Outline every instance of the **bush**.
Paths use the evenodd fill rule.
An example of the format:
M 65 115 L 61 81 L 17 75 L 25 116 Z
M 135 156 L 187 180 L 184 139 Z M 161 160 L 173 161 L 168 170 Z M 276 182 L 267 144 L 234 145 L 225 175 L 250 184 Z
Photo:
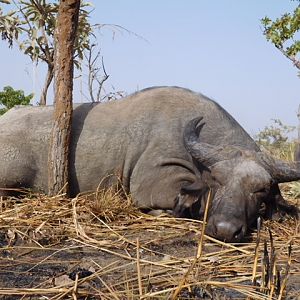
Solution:
M 0 109 L 0 115 L 4 114 L 6 111 L 13 107 L 17 105 L 28 105 L 33 97 L 33 93 L 26 96 L 25 95 L 23 90 L 15 90 L 11 87 L 9 86 L 5 86 L 7 87 L 4 87 L 2 92 L 0 92 L 0 105 L 4 106 Z
M 290 141 L 288 137 L 289 133 L 290 133 L 296 129 L 292 126 L 284 125 L 280 120 L 276 119 L 272 121 L 274 124 L 267 126 L 260 132 L 255 136 L 256 142 L 263 148 L 269 152 L 274 156 L 281 159 L 286 160 L 294 160 L 294 156 L 296 145 L 296 141 Z M 295 199 L 300 198 L 300 184 L 299 180 L 294 182 L 286 183 L 287 191 L 286 191 L 289 196 Z
M 269 152 L 276 157 L 287 160 L 294 160 L 295 145 L 296 145 L 295 141 L 290 141 L 288 135 L 295 130 L 295 126 L 284 125 L 281 120 L 277 119 L 272 119 L 273 124 L 267 126 L 254 137 L 257 143 Z

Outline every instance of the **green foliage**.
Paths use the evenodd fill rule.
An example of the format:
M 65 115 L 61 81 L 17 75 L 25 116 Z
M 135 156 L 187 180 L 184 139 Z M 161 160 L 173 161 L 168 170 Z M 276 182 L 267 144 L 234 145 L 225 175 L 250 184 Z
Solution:
M 54 39 L 55 28 L 59 5 L 59 0 L 0 0 L 1 5 L 0 8 L 0 34 L 3 40 L 8 42 L 9 47 L 17 45 L 21 51 L 37 64 L 42 62 L 47 64 L 47 73 L 45 79 L 44 87 L 41 94 L 39 104 L 44 105 L 46 104 L 47 91 L 54 77 Z M 81 0 L 78 28 L 74 48 L 74 63 L 77 69 L 82 70 L 85 66 L 83 61 L 89 57 L 88 65 L 89 76 L 88 82 L 89 94 L 93 88 L 93 82 L 96 83 L 100 81 L 100 87 L 96 93 L 101 91 L 104 82 L 108 76 L 103 68 L 97 66 L 98 60 L 98 56 L 91 58 L 89 54 L 94 48 L 96 42 L 97 44 L 96 30 L 100 31 L 105 26 L 112 30 L 114 37 L 116 33 L 124 31 L 129 34 L 133 34 L 140 39 L 141 37 L 119 25 L 105 24 L 97 24 L 91 25 L 89 21 L 90 15 L 92 11 L 92 3 Z M 105 75 L 100 76 L 101 70 Z M 111 95 L 106 98 L 112 98 Z M 92 83 L 90 82 L 92 77 Z
M 276 119 L 270 126 L 266 126 L 262 131 L 257 134 L 255 138 L 257 143 L 261 146 L 262 150 L 266 150 L 268 152 L 273 156 L 280 159 L 290 161 L 294 161 L 294 155 L 296 147 L 296 142 L 289 140 L 288 135 L 293 131 L 295 127 L 286 125 L 283 124 L 280 120 Z M 287 194 L 294 198 L 300 198 L 300 182 L 292 182 L 285 185 Z
M 254 137 L 257 143 L 268 151 L 273 155 L 279 158 L 289 160 L 293 160 L 295 148 L 295 144 L 293 141 L 289 141 L 289 134 L 295 130 L 295 126 L 284 125 L 281 120 L 277 119 L 273 119 L 273 124 L 267 126 Z
M 59 5 L 59 1 L 45 0 L 0 0 L 0 3 L 6 4 L 0 7 L 0 32 L 2 39 L 7 41 L 11 48 L 16 43 L 24 54 L 29 56 L 32 61 L 36 63 L 43 62 L 47 64 L 47 73 L 44 86 L 39 103 L 45 106 L 47 91 L 54 77 L 54 60 L 55 28 Z M 89 22 L 89 15 L 91 11 L 87 9 L 92 5 L 88 3 L 81 3 L 81 7 L 79 17 L 78 29 L 74 47 L 74 64 L 80 70 L 84 51 L 89 48 L 90 38 L 93 34 L 93 29 Z M 6 12 L 4 14 L 4 7 Z
M 11 87 L 9 86 L 5 86 L 7 87 L 4 87 L 2 92 L 0 92 L 0 104 L 5 107 L 0 109 L 0 115 L 4 114 L 7 110 L 17 105 L 28 105 L 33 97 L 33 93 L 26 96 L 25 95 L 23 90 L 15 90 Z
M 273 43 L 275 47 L 279 49 L 285 56 L 291 60 L 298 69 L 300 69 L 300 62 L 299 58 L 300 50 L 300 42 L 297 38 L 297 34 L 300 29 L 300 5 L 298 5 L 293 13 L 286 13 L 279 18 L 274 21 L 267 17 L 263 18 L 261 22 L 264 28 L 264 35 L 266 36 L 267 40 Z
M 59 4 L 59 1 L 33 0 L 11 0 L 1 0 L 2 3 L 6 4 L 5 8 L 9 11 L 5 13 L 0 9 L 0 31 L 2 35 L 2 39 L 7 40 L 10 46 L 17 43 L 21 51 L 30 57 L 32 61 L 38 62 L 43 61 L 49 64 L 53 64 L 54 54 L 54 34 Z M 92 27 L 89 22 L 89 18 L 90 10 L 86 9 L 92 5 L 83 2 L 81 5 L 78 28 L 78 35 L 75 44 L 75 49 L 74 53 L 76 66 L 80 68 L 80 61 L 83 57 L 83 51 L 89 47 L 89 38 L 92 33 Z
M 281 120 L 277 119 L 272 119 L 272 120 L 274 124 L 267 126 L 261 131 L 257 134 L 256 138 L 259 143 L 263 145 L 266 145 L 279 146 L 283 143 L 287 142 L 288 138 L 288 134 L 295 130 L 295 126 L 284 125 Z

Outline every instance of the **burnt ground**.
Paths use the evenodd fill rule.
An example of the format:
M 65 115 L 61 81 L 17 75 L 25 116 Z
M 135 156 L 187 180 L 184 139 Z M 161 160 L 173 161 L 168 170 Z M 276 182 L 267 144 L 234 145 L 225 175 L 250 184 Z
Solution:
M 126 291 L 126 281 L 136 280 L 136 261 L 130 259 L 136 257 L 136 247 L 127 245 L 126 249 L 94 249 L 73 241 L 65 241 L 57 245 L 49 245 L 42 249 L 35 245 L 22 242 L 10 249 L 0 251 L 0 289 L 9 289 L 17 291 L 17 295 L 2 295 L 2 299 L 24 299 L 23 295 L 29 294 L 26 291 L 22 293 L 22 288 L 50 289 L 62 285 L 73 286 L 77 275 L 80 279 L 99 273 L 82 285 L 83 293 L 82 299 L 101 299 L 100 290 L 107 290 L 106 285 L 110 285 L 116 290 Z M 185 236 L 173 237 L 166 242 L 149 244 L 149 251 L 141 251 L 140 259 L 153 262 L 170 261 L 176 257 L 190 259 L 197 251 L 198 245 L 195 234 L 189 234 Z M 204 290 L 200 285 L 196 285 L 189 291 L 185 287 L 179 295 L 180 299 L 243 299 L 246 297 L 237 291 L 220 287 L 216 288 L 210 287 Z M 286 291 L 287 295 L 286 299 L 296 299 L 300 289 L 300 261 L 296 260 L 293 265 L 294 273 L 297 269 L 298 275 L 291 275 Z M 153 275 L 153 283 L 151 277 L 150 267 L 146 266 L 142 271 L 149 280 L 145 286 L 146 293 L 163 290 L 159 277 Z M 208 272 L 201 270 L 201 277 L 213 277 L 213 272 L 218 279 L 222 271 L 218 269 L 218 261 L 211 272 L 211 267 Z M 224 281 L 234 278 L 241 271 L 235 270 L 235 266 L 231 264 L 226 271 Z M 41 299 L 40 295 L 53 296 L 60 293 L 41 293 L 26 297 L 29 299 Z M 207 247 L 206 252 L 216 252 L 220 251 L 218 246 L 211 245 Z M 137 295 L 133 293 L 128 298 L 138 299 Z M 170 274 L 170 281 L 174 281 L 174 287 L 176 284 L 176 279 L 171 280 L 174 275 Z M 245 284 L 251 285 L 249 278 L 244 281 Z M 182 276 L 187 267 L 183 267 L 181 272 Z M 214 264 L 216 258 L 212 258 L 210 263 Z M 128 299 L 123 294 L 119 299 Z M 71 297 L 69 293 L 61 299 Z M 167 294 L 163 294 L 161 299 L 165 299 Z M 155 264 L 151 271 L 155 273 Z M 165 275 L 162 271 L 162 281 Z M 157 288 L 155 284 L 158 280 Z
M 125 285 L 126 281 L 136 277 L 136 262 L 129 259 L 136 256 L 136 247 L 126 245 L 126 251 L 113 249 L 113 253 L 109 253 L 110 249 L 103 251 L 84 246 L 80 243 L 66 241 L 58 245 L 52 245 L 48 248 L 42 250 L 38 247 L 21 242 L 10 250 L 2 250 L 0 253 L 1 257 L 0 274 L 0 284 L 1 288 L 7 288 L 19 290 L 31 288 L 48 289 L 63 284 L 68 284 L 73 285 L 77 274 L 81 278 L 87 277 L 108 266 L 114 266 L 107 272 L 100 271 L 102 281 L 97 277 L 90 280 L 86 288 L 90 291 L 87 299 L 97 298 L 101 295 L 93 295 L 92 289 L 100 290 L 106 287 L 104 283 L 114 286 L 120 285 L 122 290 L 126 290 L 121 285 Z M 149 244 L 149 253 L 140 252 L 140 259 L 148 261 L 157 262 L 171 260 L 171 257 L 190 258 L 192 253 L 196 253 L 198 244 L 195 240 L 193 235 L 189 234 L 184 237 L 181 236 L 169 239 L 168 243 L 157 243 Z M 190 292 L 185 288 L 180 294 L 180 298 L 185 298 L 189 299 L 193 296 L 194 299 L 211 298 L 200 288 L 194 288 Z M 147 291 L 160 291 L 160 286 L 156 288 L 154 283 L 151 283 L 150 275 Z M 1 299 L 21 299 L 20 295 L 3 295 Z M 35 295 L 27 298 L 34 299 L 39 299 L 39 295 Z M 220 291 L 214 291 L 213 294 L 224 294 Z M 128 260 L 122 256 L 128 256 Z M 154 281 L 158 280 L 154 277 Z M 120 299 L 127 299 L 123 297 Z
M 86 221 L 86 212 L 89 208 L 78 205 L 75 212 L 74 207 L 67 210 L 65 205 L 54 206 L 53 211 L 46 216 L 42 211 L 32 210 L 32 205 L 43 205 L 42 201 L 30 203 L 30 210 L 27 206 L 23 216 L 20 209 L 5 211 L 0 217 L 0 299 L 169 299 L 182 282 L 182 286 L 178 294 L 178 299 L 245 299 L 249 297 L 256 299 L 274 299 L 300 299 L 300 256 L 299 223 L 293 219 L 282 222 L 265 222 L 260 237 L 260 242 L 257 253 L 256 284 L 251 281 L 255 257 L 256 232 L 248 237 L 248 242 L 240 245 L 225 244 L 206 237 L 203 243 L 203 251 L 198 262 L 194 262 L 199 246 L 201 231 L 201 222 L 165 217 L 155 218 L 134 212 L 116 219 L 102 219 L 94 215 Z M 290 240 L 293 244 L 289 265 L 288 249 Z M 11 215 L 15 215 L 13 222 L 9 220 Z M 272 232 L 271 240 L 268 229 Z M 51 222 L 48 215 L 52 216 Z

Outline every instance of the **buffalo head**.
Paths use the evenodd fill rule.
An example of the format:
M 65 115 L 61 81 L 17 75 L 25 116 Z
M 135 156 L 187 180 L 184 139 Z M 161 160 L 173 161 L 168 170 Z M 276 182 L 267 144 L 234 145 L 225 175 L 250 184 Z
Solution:
M 197 182 L 183 187 L 175 201 L 174 210 L 175 215 L 179 216 L 188 210 L 193 218 L 197 216 L 201 218 L 209 190 L 211 190 L 212 197 L 207 224 L 207 233 L 212 236 L 223 241 L 234 242 L 238 242 L 242 240 L 245 235 L 247 230 L 256 220 L 262 207 L 266 207 L 265 211 L 270 217 L 284 201 L 280 193 L 278 183 L 292 181 L 300 179 L 300 169 L 297 163 L 278 160 L 260 151 L 243 149 L 242 147 L 229 145 L 212 145 L 202 142 L 199 133 L 204 124 L 199 117 L 189 122 L 186 127 L 184 133 L 184 144 L 186 148 L 199 168 L 202 177 Z

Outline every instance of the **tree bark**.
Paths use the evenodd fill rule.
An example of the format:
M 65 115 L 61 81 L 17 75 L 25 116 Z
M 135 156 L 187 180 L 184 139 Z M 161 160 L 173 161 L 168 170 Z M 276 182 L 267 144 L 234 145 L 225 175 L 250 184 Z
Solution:
M 300 161 L 300 106 L 299 104 L 297 116 L 298 118 L 298 129 L 297 127 L 298 132 L 298 136 L 297 138 L 295 151 L 294 156 L 294 160 L 296 161 Z
M 53 79 L 54 75 L 54 69 L 53 65 L 49 64 L 48 63 L 48 68 L 46 77 L 44 85 L 40 98 L 39 105 L 43 106 L 47 104 L 47 101 L 46 103 L 48 89 Z
M 74 43 L 77 31 L 80 4 L 80 0 L 60 0 L 58 16 L 55 33 L 55 53 L 54 68 L 55 90 L 55 99 L 54 120 L 50 142 L 48 161 L 48 187 L 49 195 L 55 195 L 59 193 L 65 193 L 68 197 L 69 165 L 69 149 L 71 128 L 72 116 L 72 103 L 73 81 L 73 63 Z

